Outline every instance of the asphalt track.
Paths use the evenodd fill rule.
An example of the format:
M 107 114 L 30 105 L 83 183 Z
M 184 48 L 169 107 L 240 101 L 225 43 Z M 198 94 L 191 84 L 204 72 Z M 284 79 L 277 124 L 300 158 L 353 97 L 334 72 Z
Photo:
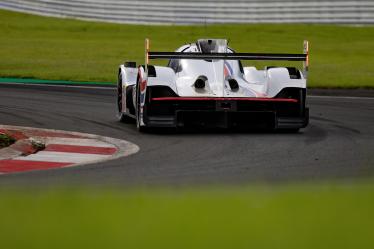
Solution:
M 78 184 L 107 185 L 128 184 L 132 185 L 167 184 L 202 184 L 241 183 L 291 181 L 308 181 L 330 179 L 352 179 L 374 176 L 374 105 L 373 90 L 353 95 L 368 95 L 368 97 L 312 96 L 308 98 L 311 117 L 309 126 L 297 134 L 219 131 L 193 131 L 178 133 L 165 132 L 161 133 L 141 134 L 137 132 L 134 124 L 122 124 L 115 119 L 115 90 L 111 88 L 98 88 L 10 85 L 0 85 L 0 124 L 57 129 L 90 133 L 127 140 L 140 146 L 140 152 L 129 157 L 107 162 L 79 167 L 5 175 L 0 176 L 0 186 L 39 185 L 71 185 Z M 335 93 L 322 91 L 318 95 Z

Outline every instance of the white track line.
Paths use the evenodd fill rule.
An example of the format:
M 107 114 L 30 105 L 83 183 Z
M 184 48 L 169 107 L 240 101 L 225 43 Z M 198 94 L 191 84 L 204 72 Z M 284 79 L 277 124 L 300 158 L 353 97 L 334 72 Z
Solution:
M 78 163 L 85 163 L 93 161 L 102 160 L 111 157 L 112 155 L 87 154 L 74 153 L 60 152 L 40 151 L 40 152 L 26 156 L 14 158 L 13 160 L 17 160 L 38 161 L 52 162 L 71 163 L 75 164 Z
M 114 148 L 116 147 L 115 145 L 104 142 L 97 139 L 81 138 L 64 138 L 52 137 L 48 137 L 46 140 L 46 145 L 51 144 L 67 145 L 86 146 L 90 146 L 107 148 L 110 147 L 110 148 Z

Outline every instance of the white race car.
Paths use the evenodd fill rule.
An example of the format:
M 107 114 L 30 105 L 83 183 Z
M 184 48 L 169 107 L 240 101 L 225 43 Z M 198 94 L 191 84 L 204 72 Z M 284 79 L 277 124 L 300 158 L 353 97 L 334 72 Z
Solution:
M 297 131 L 308 124 L 309 112 L 305 105 L 306 95 L 306 79 L 309 57 L 307 40 L 304 44 L 304 53 L 300 54 L 239 53 L 235 53 L 232 49 L 227 46 L 227 41 L 222 39 L 201 39 L 196 42 L 182 46 L 175 52 L 150 52 L 149 47 L 149 42 L 146 38 L 145 59 L 145 64 L 137 67 L 135 62 L 127 62 L 119 66 L 118 79 L 118 118 L 125 122 L 135 118 L 138 130 L 143 131 L 150 127 L 183 127 L 187 126 L 239 127 L 282 129 Z M 243 67 L 240 60 L 275 60 L 302 61 L 304 66 L 303 72 L 293 67 L 266 67 L 262 70 L 258 70 L 254 67 Z M 149 64 L 150 59 L 169 59 L 168 66 L 154 66 Z

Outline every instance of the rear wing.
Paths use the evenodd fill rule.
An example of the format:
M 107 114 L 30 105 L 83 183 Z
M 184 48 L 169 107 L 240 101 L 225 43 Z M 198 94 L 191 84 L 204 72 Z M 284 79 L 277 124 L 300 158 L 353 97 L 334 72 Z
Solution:
M 259 60 L 266 61 L 264 60 L 279 61 L 303 61 L 303 70 L 304 76 L 306 79 L 309 65 L 309 45 L 308 41 L 304 40 L 304 49 L 302 54 L 271 53 L 202 53 L 180 52 L 151 52 L 149 48 L 149 39 L 145 39 L 145 64 L 148 65 L 150 59 L 185 59 L 208 60 Z M 146 74 L 148 68 L 146 65 Z

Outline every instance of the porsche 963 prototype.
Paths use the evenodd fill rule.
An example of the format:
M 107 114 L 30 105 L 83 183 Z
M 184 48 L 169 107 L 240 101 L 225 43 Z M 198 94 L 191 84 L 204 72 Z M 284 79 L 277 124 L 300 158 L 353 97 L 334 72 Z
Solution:
M 122 121 L 136 120 L 136 125 L 139 131 L 143 131 L 150 127 L 172 127 L 199 126 L 228 128 L 233 127 L 268 128 L 278 130 L 286 129 L 292 131 L 296 131 L 307 126 L 309 118 L 309 112 L 306 106 L 306 80 L 308 68 L 309 56 L 308 42 L 304 40 L 304 52 L 299 54 L 271 53 L 237 53 L 227 45 L 227 40 L 219 39 L 202 39 L 190 44 L 184 45 L 174 52 L 152 52 L 149 48 L 149 39 L 145 41 L 145 64 L 137 67 L 136 62 L 126 62 L 118 68 L 118 92 L 117 96 L 118 118 Z M 266 60 L 299 61 L 303 62 L 303 71 L 293 67 L 277 67 L 267 66 L 261 71 L 252 66 L 242 67 L 242 60 Z M 149 64 L 150 60 L 163 59 L 168 60 L 167 66 L 156 66 Z

